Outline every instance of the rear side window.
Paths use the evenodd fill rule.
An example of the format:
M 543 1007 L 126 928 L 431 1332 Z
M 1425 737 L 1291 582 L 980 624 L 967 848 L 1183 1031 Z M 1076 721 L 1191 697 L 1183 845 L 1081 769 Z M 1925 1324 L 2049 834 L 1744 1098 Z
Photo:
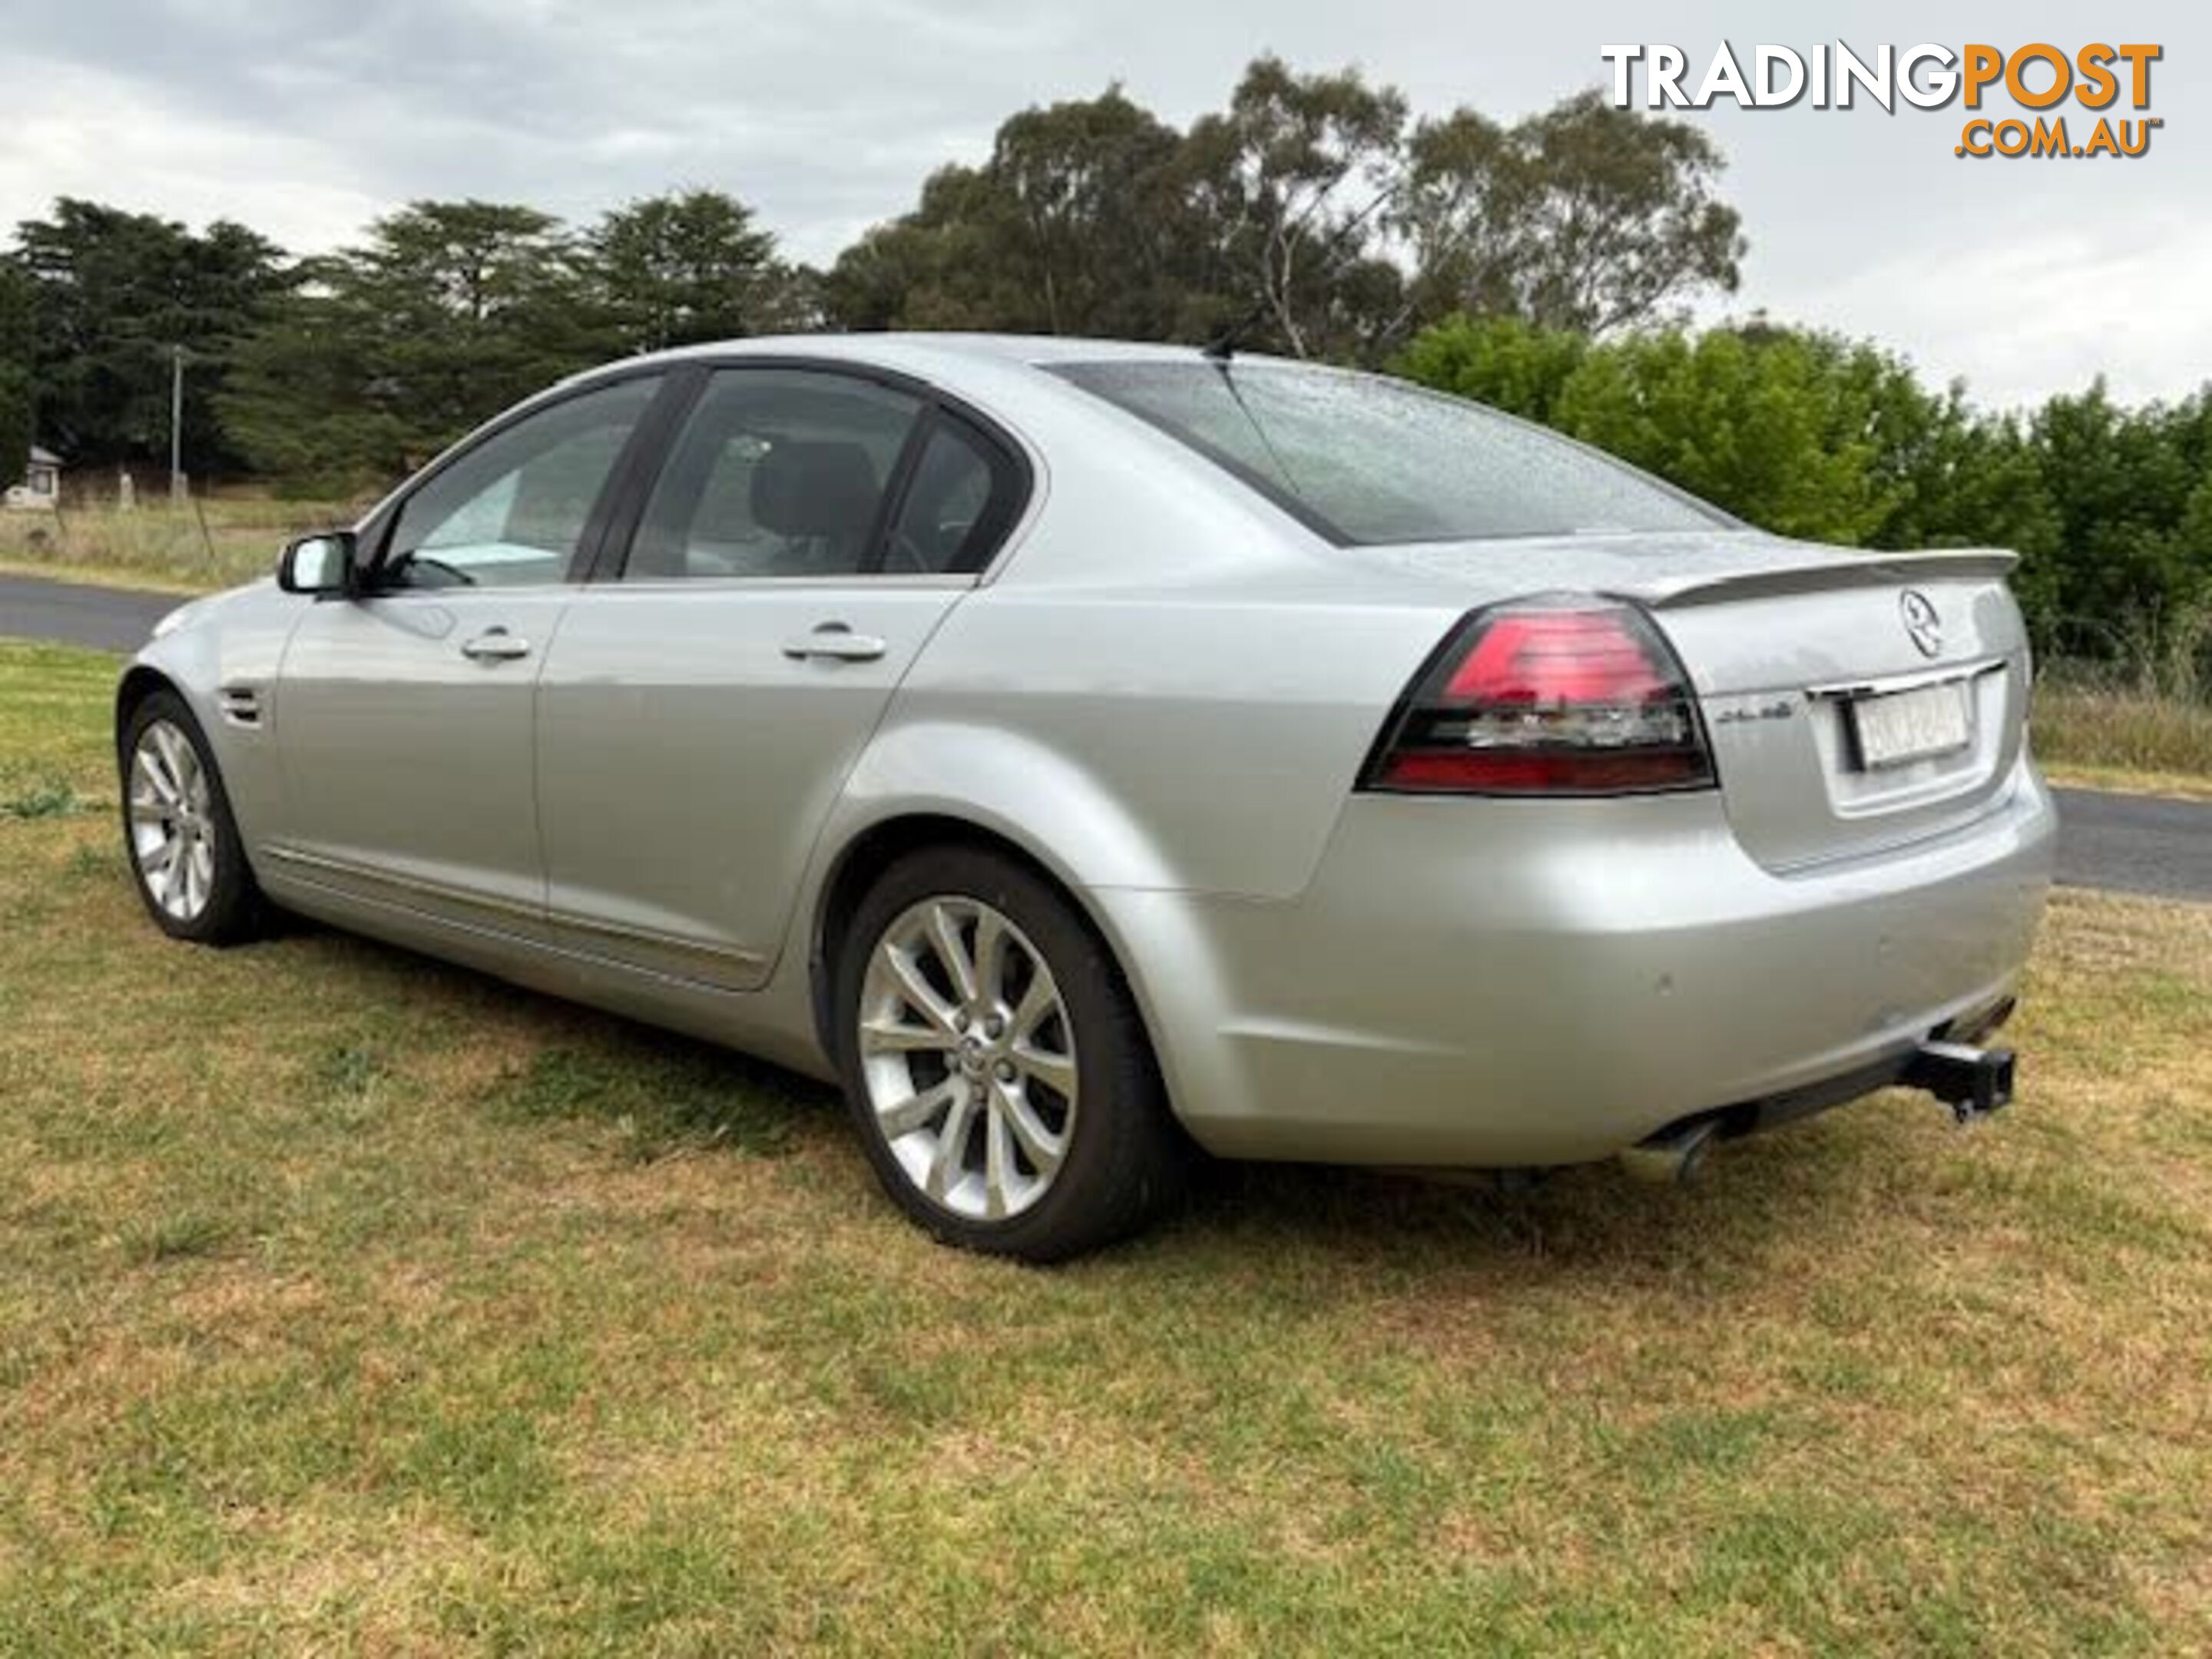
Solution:
M 1158 428 L 1217 463 L 1339 544 L 1366 544 L 1632 532 L 1707 531 L 1733 525 L 1724 515 L 1598 453 L 1475 404 L 1378 377 L 1283 363 L 1101 362 L 1060 366 L 1052 372 Z
M 940 413 L 934 417 L 904 495 L 884 558 L 886 574 L 934 574 L 981 569 L 1009 528 L 1019 504 L 1018 482 L 1010 460 L 1000 447 L 954 416 Z
M 638 527 L 623 574 L 624 580 L 825 576 L 854 574 L 874 565 L 884 498 L 925 405 L 906 392 L 855 378 L 805 370 L 731 369 L 714 375 L 669 457 Z

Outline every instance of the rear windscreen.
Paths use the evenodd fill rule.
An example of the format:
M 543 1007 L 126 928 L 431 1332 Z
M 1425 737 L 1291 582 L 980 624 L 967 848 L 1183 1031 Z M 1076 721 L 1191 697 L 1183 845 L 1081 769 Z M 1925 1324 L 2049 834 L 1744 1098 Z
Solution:
M 1379 377 L 1289 364 L 1234 362 L 1091 362 L 1054 366 L 1051 372 L 1154 425 L 1230 471 L 1334 541 L 1351 544 L 1644 532 L 1708 531 L 1733 525 L 1726 516 L 1595 451 L 1477 405 Z

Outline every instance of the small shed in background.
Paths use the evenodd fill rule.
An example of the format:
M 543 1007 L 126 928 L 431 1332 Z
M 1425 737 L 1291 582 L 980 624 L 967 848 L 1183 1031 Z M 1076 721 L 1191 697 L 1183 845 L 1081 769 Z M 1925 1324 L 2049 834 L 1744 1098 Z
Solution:
M 45 448 L 34 446 L 30 450 L 21 483 L 7 488 L 4 504 L 12 509 L 52 510 L 59 505 L 62 459 Z

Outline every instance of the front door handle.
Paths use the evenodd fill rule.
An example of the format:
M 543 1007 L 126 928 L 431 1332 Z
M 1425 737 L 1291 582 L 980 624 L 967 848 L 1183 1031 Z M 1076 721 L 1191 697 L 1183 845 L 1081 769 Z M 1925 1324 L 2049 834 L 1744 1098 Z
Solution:
M 785 642 L 782 653 L 795 660 L 822 659 L 847 661 L 867 661 L 883 658 L 887 649 L 886 641 L 880 637 L 855 634 L 843 623 L 825 623 L 805 636 Z
M 526 657 L 532 648 L 527 640 L 509 633 L 503 627 L 493 627 L 465 641 L 460 647 L 462 653 L 473 660 L 489 662 L 512 660 Z

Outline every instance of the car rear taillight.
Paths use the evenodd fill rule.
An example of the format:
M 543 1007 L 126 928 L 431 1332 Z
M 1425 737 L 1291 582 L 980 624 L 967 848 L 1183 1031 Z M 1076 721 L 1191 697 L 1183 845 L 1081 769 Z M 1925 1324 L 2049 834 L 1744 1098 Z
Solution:
M 1418 678 L 1367 768 L 1362 787 L 1389 792 L 1529 795 L 1612 794 L 1707 787 L 1715 782 L 1712 763 L 1686 676 L 1667 642 L 1641 611 L 1624 603 L 1568 596 L 1514 602 L 1477 612 L 1463 623 Z

